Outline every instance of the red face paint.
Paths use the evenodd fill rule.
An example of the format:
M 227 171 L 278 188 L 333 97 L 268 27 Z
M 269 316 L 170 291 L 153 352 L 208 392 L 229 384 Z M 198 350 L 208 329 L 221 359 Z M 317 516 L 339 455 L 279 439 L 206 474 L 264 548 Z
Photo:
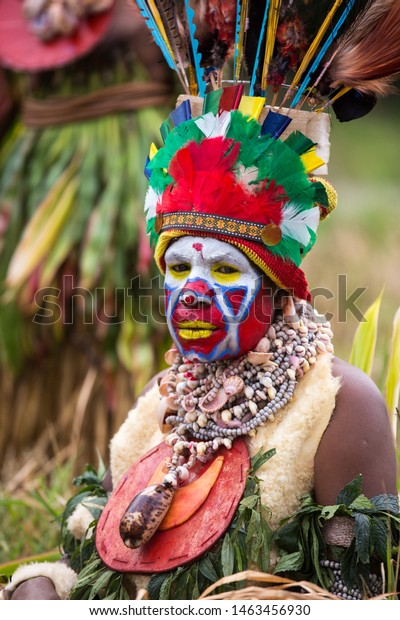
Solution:
M 176 241 L 166 253 L 167 274 L 165 286 L 168 324 L 173 338 L 178 348 L 185 357 L 205 361 L 241 356 L 253 349 L 264 335 L 270 324 L 273 311 L 272 292 L 268 287 L 268 280 L 240 251 L 226 243 L 213 239 L 204 238 L 201 243 L 185 237 Z

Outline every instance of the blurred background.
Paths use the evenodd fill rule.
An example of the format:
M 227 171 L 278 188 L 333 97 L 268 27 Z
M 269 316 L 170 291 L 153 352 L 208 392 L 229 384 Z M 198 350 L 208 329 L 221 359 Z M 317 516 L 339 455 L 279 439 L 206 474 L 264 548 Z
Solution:
M 71 492 L 72 478 L 89 462 L 96 466 L 100 460 L 108 461 L 108 442 L 125 417 L 136 395 L 163 364 L 163 354 L 170 341 L 160 315 L 146 325 L 129 318 L 148 312 L 153 303 L 150 282 L 156 271 L 152 266 L 142 216 L 145 182 L 142 171 L 151 141 L 159 142 L 158 129 L 173 103 L 177 89 L 138 17 L 127 21 L 124 2 L 118 2 L 93 50 L 59 68 L 56 49 L 53 57 L 40 58 L 32 73 L 6 62 L 0 72 L 2 135 L 0 146 L 0 516 L 0 564 L 24 556 L 47 552 L 56 555 L 59 531 L 57 519 Z M 360 316 L 346 310 L 346 300 L 359 288 L 363 293 L 353 301 L 362 314 L 383 290 L 373 377 L 382 391 L 387 367 L 393 319 L 400 302 L 400 254 L 399 231 L 400 201 L 400 117 L 398 96 L 392 96 L 380 102 L 368 116 L 348 124 L 332 120 L 329 178 L 339 193 L 338 209 L 320 226 L 318 242 L 303 265 L 315 297 L 317 311 L 331 314 L 337 355 L 348 360 Z M 69 109 L 60 111 L 61 121 L 49 128 L 40 123 L 53 109 L 34 106 L 55 96 L 80 97 L 95 93 L 95 104 L 86 118 L 68 122 Z M 142 286 L 149 287 L 149 298 L 139 310 L 136 280 L 130 294 L 112 292 L 127 286 L 139 274 Z M 34 297 L 38 288 L 60 288 L 61 298 Z M 48 324 L 51 301 L 61 304 L 61 320 Z M 90 293 L 72 300 L 77 287 L 85 287 Z M 100 288 L 106 291 L 103 298 L 95 298 L 94 291 Z M 117 110 L 110 101 L 123 101 Z M 140 102 L 126 108 L 126 101 Z

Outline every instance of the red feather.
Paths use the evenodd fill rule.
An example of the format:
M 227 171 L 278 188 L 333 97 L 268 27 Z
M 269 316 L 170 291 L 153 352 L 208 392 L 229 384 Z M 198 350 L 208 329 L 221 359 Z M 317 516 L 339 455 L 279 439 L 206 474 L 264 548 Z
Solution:
M 241 143 L 234 144 L 231 139 L 219 137 L 205 140 L 201 144 L 190 143 L 175 155 L 169 167 L 169 173 L 174 179 L 174 183 L 167 187 L 161 199 L 160 211 L 166 213 L 184 211 L 218 215 L 248 221 L 250 212 L 252 222 L 267 224 L 271 222 L 279 224 L 281 220 L 282 204 L 287 200 L 282 187 L 276 186 L 274 182 L 269 183 L 265 180 L 250 186 L 243 184 L 235 169 Z

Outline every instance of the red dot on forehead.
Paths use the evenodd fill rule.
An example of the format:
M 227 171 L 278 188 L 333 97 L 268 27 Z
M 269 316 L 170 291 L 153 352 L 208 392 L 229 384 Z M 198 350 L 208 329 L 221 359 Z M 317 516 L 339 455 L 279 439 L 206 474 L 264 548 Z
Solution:
M 194 243 L 192 246 L 194 249 L 200 252 L 203 248 L 203 245 L 200 243 Z

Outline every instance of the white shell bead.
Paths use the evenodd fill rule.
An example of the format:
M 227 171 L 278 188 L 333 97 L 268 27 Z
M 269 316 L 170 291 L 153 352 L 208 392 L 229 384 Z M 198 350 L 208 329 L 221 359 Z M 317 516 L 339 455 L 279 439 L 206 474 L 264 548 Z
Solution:
M 203 413 L 203 414 L 200 415 L 197 420 L 197 424 L 201 427 L 204 428 L 207 424 L 208 418 L 207 420 L 207 415 Z
M 272 387 L 273 384 L 271 378 L 265 376 L 260 379 L 260 383 L 264 386 L 268 388 Z
M 249 401 L 248 404 L 249 409 L 250 411 L 253 415 L 257 414 L 258 410 L 258 408 L 257 404 L 253 401 Z
M 230 411 L 228 410 L 224 410 L 221 414 L 221 418 L 224 423 L 227 423 L 231 421 L 232 419 L 232 415 Z
M 202 455 L 206 452 L 206 446 L 204 442 L 198 442 L 196 448 L 197 446 L 197 454 Z
M 178 466 L 176 470 L 176 473 L 180 480 L 184 481 L 188 479 L 189 475 L 189 471 L 186 467 L 182 466 Z
M 251 399 L 254 395 L 254 389 L 252 387 L 248 386 L 247 386 L 244 391 L 246 398 Z

